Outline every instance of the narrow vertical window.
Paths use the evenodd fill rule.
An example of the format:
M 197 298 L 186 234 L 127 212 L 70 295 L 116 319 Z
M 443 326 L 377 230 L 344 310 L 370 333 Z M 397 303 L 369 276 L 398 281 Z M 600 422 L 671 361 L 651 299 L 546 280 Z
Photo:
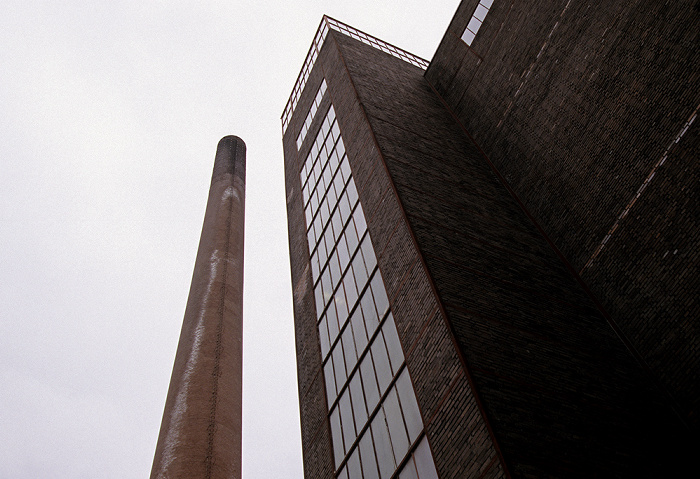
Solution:
M 471 45 L 483 22 L 491 7 L 493 0 L 481 0 L 469 22 L 461 38 L 467 45 Z
M 304 122 L 301 130 L 297 138 L 296 144 L 298 150 L 300 148 L 305 138 L 309 128 L 314 118 L 326 90 L 326 83 L 325 79 L 323 79 Z

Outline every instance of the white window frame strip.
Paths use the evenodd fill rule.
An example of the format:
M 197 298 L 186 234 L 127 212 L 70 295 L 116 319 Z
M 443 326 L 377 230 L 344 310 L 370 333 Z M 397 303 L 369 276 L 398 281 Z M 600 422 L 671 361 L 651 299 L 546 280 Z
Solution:
M 477 6 L 470 20 L 461 37 L 462 40 L 470 47 L 483 23 L 493 3 L 493 0 L 481 0 Z

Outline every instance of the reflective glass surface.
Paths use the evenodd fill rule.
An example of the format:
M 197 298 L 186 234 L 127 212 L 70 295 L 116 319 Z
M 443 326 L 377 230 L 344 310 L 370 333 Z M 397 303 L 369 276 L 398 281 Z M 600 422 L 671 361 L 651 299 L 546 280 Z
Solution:
M 302 128 L 297 138 L 297 149 L 300 148 L 307 134 L 309 128 L 314 118 L 323 97 L 325 93 L 327 87 L 325 79 L 323 79 L 308 113 L 302 126 Z
M 347 156 L 332 104 L 324 117 L 308 156 L 300 167 L 300 173 L 319 333 L 337 478 L 390 478 L 396 471 L 397 466 L 408 461 L 417 472 L 416 460 L 410 457 L 422 436 L 423 426 L 383 281 Z
M 461 38 L 467 45 L 471 45 L 483 22 L 491 7 L 493 0 L 481 0 L 477 6 L 474 13 L 469 22 Z

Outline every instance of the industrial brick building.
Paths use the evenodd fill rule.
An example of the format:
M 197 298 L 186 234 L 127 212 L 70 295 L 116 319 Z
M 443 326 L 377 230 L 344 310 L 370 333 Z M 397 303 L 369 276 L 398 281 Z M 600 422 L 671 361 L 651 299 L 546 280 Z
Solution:
M 463 0 L 431 63 L 324 16 L 282 118 L 305 477 L 376 478 L 527 477 L 665 477 L 679 472 L 695 451 L 698 428 L 698 236 L 698 106 L 700 102 L 699 11 L 689 2 L 605 2 L 595 7 L 577 0 L 556 2 Z

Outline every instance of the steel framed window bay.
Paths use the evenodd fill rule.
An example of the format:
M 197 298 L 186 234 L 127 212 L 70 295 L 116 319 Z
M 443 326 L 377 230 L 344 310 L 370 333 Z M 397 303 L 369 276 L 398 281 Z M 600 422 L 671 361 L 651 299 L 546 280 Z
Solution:
M 386 292 L 377 261 L 333 106 L 329 105 L 307 157 L 300 166 L 301 180 L 317 318 L 335 465 L 335 478 L 436 478 L 437 474 L 423 430 L 423 425 Z

